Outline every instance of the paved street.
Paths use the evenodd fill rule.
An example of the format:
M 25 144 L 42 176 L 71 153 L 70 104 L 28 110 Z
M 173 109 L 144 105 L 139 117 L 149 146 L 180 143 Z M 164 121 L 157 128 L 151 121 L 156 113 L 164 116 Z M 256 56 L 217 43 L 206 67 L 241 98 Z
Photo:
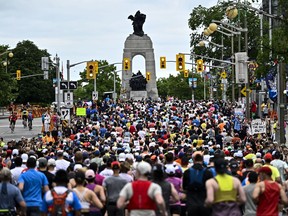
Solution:
M 9 126 L 9 122 L 7 118 L 3 119 L 0 119 L 0 137 L 4 137 L 4 141 L 8 141 L 12 139 L 19 140 L 23 136 L 27 138 L 30 138 L 36 136 L 40 133 L 41 133 L 42 125 L 41 118 L 37 118 L 33 120 L 33 128 L 30 132 L 27 126 L 27 128 L 24 128 L 22 124 L 22 120 L 17 120 L 15 130 L 13 134 L 12 134 L 10 129 Z

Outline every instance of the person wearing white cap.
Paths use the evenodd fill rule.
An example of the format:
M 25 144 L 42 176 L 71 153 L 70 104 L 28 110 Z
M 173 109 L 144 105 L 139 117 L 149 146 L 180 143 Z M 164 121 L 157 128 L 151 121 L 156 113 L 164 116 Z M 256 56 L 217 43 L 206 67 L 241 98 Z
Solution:
M 26 164 L 28 159 L 28 154 L 25 153 L 21 155 L 22 161 L 22 166 L 23 168 L 27 168 Z
M 64 154 L 63 150 L 58 150 L 57 153 L 57 159 L 55 163 L 56 163 L 56 171 L 61 169 L 66 170 L 68 170 L 66 169 L 70 166 L 70 162 L 64 159 L 64 155 L 62 154 Z
M 126 204 L 131 216 L 145 215 L 151 216 L 155 216 L 155 211 L 158 207 L 162 215 L 166 216 L 167 214 L 165 207 L 165 203 L 162 195 L 162 191 L 159 185 L 148 180 L 148 176 L 151 172 L 151 165 L 148 163 L 143 161 L 138 163 L 136 170 L 136 176 L 137 180 L 131 183 L 126 184 L 120 193 L 117 203 L 117 208 L 125 208 Z M 130 203 L 127 205 L 127 201 Z

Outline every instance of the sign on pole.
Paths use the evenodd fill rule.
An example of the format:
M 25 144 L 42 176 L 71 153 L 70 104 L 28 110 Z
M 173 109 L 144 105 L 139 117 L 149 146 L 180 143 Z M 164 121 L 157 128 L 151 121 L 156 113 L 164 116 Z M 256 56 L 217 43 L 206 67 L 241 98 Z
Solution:
M 61 120 L 70 120 L 70 109 L 61 109 Z
M 98 91 L 95 92 L 94 90 L 92 93 L 92 100 L 98 100 Z
M 76 116 L 86 116 L 86 108 L 77 108 L 76 111 Z
M 251 130 L 252 134 L 266 133 L 266 122 L 260 119 L 254 119 L 253 121 L 252 119 L 251 126 Z

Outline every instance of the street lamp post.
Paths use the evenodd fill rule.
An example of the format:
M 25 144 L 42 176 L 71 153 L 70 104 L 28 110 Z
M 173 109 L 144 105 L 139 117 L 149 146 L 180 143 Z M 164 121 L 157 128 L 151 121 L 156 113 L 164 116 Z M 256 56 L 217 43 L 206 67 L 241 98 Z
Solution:
M 212 20 L 212 22 L 206 30 L 207 30 L 207 32 L 203 31 L 206 36 L 208 31 L 209 33 L 209 35 L 216 31 L 217 31 L 225 35 L 231 37 L 231 52 L 232 70 L 231 76 L 232 82 L 232 100 L 234 103 L 235 99 L 235 87 L 234 89 L 235 81 L 235 67 L 233 63 L 234 63 L 234 35 L 240 35 L 242 30 L 243 31 L 245 32 L 246 30 L 241 28 L 235 27 L 229 24 L 224 23 L 220 21 L 214 20 Z M 227 25 L 229 27 L 233 27 L 236 31 L 229 29 L 223 26 L 223 25 Z M 215 23 L 219 23 L 220 24 L 219 26 Z M 223 29 L 223 31 L 219 29 L 218 28 L 218 27 L 222 29 Z M 230 33 L 228 33 L 224 31 L 228 31 Z M 223 58 L 223 53 L 222 56 Z
M 8 63 L 9 65 L 8 57 L 11 58 L 15 55 L 9 50 L 6 51 L 0 54 L 0 56 L 4 55 L 8 53 L 8 55 L 6 55 L 6 59 L 3 63 L 3 66 L 5 66 L 5 70 L 7 74 L 8 72 Z
M 221 58 L 223 61 L 223 47 L 224 49 L 223 42 L 223 34 L 222 36 L 222 41 L 221 45 L 215 43 L 210 40 L 205 40 L 205 39 L 199 42 L 199 46 L 205 46 L 205 42 L 207 42 L 208 44 L 212 43 L 211 44 L 219 48 L 221 48 L 222 57 Z M 210 99 L 213 99 L 213 83 L 211 78 L 210 83 Z M 226 101 L 226 88 L 224 87 L 223 95 L 221 96 L 223 96 L 223 100 Z M 205 89 L 205 77 L 204 79 L 204 91 Z M 205 100 L 207 98 L 205 97 L 204 97 Z M 226 85 L 225 83 L 224 85 Z M 206 96 L 206 94 L 204 95 Z M 205 94 L 205 91 L 204 92 Z

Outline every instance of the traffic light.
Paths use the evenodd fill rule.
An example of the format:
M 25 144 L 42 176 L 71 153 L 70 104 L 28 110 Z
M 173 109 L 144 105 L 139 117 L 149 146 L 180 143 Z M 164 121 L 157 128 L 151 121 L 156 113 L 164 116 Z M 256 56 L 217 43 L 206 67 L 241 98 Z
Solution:
M 189 72 L 190 71 L 186 70 L 184 72 L 184 77 L 187 78 L 188 78 L 189 74 Z
M 220 88 L 223 92 L 224 88 L 224 84 L 220 84 Z
M 130 59 L 128 58 L 124 58 L 123 60 L 124 70 L 126 71 L 130 70 Z
M 67 100 L 70 101 L 71 97 L 70 92 L 67 92 Z
M 21 70 L 17 70 L 16 73 L 16 78 L 17 80 L 21 80 Z
M 95 77 L 97 73 L 98 75 L 98 61 L 94 61 L 94 69 Z
M 176 70 L 179 71 L 184 71 L 185 69 L 185 55 L 181 54 L 177 54 L 176 57 Z
M 96 66 L 94 61 L 89 61 L 91 62 L 87 62 L 86 73 L 86 78 L 89 79 L 95 79 L 96 77 Z M 98 69 L 98 62 L 97 64 L 97 71 Z
M 146 80 L 149 81 L 150 81 L 151 77 L 151 73 L 150 72 L 146 72 Z
M 197 65 L 196 69 L 198 73 L 200 73 L 204 71 L 204 67 L 203 60 L 202 59 L 198 59 L 197 61 Z
M 160 69 L 166 69 L 166 57 L 160 57 Z

